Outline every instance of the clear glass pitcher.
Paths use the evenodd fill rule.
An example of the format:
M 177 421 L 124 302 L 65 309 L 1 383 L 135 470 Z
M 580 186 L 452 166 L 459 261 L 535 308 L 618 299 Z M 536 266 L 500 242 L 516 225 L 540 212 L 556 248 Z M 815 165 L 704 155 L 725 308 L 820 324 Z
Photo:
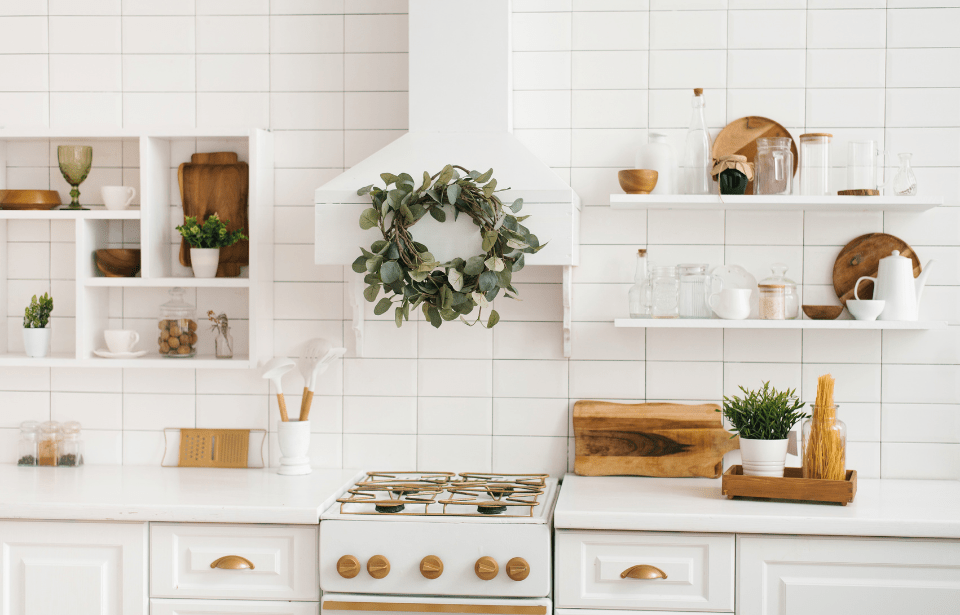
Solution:
M 760 195 L 772 195 L 791 194 L 793 186 L 793 155 L 791 149 L 792 139 L 784 137 L 757 139 L 757 154 L 755 160 L 755 166 L 754 193 Z

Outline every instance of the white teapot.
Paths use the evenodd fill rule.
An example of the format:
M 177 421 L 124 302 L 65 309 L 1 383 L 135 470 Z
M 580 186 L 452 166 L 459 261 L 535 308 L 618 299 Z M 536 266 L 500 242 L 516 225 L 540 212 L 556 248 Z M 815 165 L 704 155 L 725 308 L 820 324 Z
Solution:
M 858 279 L 854 291 L 854 298 L 859 300 L 858 291 L 860 282 L 864 280 L 874 280 L 873 299 L 886 301 L 878 320 L 911 321 L 918 320 L 919 305 L 929 269 L 934 260 L 928 261 L 919 277 L 914 278 L 912 259 L 901 256 L 899 251 L 894 250 L 890 256 L 880 259 L 877 277 L 863 276 Z

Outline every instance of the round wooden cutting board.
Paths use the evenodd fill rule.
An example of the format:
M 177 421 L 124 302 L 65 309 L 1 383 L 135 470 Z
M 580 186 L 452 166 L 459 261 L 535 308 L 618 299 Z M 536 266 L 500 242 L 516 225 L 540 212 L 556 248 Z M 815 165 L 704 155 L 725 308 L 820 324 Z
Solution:
M 793 156 L 793 171 L 795 176 L 798 166 L 799 158 L 796 142 L 788 130 L 774 120 L 758 116 L 747 116 L 733 121 L 721 130 L 713 144 L 711 152 L 714 160 L 718 160 L 721 156 L 734 154 L 746 156 L 748 161 L 753 163 L 757 152 L 756 139 L 761 138 L 785 137 L 791 138 L 791 149 Z M 753 194 L 753 182 L 749 182 L 745 194 Z
M 835 262 L 833 273 L 833 280 L 835 291 L 842 304 L 846 306 L 846 300 L 854 298 L 854 285 L 861 276 L 877 277 L 880 259 L 890 256 L 893 250 L 899 250 L 900 255 L 912 259 L 914 277 L 920 276 L 921 268 L 919 257 L 907 243 L 895 236 L 883 233 L 872 233 L 860 236 L 848 243 L 840 252 Z M 860 286 L 858 295 L 860 299 L 873 299 L 874 282 L 865 280 Z

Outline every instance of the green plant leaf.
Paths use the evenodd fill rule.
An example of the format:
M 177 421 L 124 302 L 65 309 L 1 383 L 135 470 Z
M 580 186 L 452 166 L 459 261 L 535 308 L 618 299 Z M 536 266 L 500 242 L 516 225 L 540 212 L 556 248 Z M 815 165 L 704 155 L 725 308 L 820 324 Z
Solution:
M 523 204 L 523 198 L 518 198 L 509 206 L 511 211 L 515 214 L 519 213 L 521 211 Z
M 400 328 L 402 325 L 404 313 L 403 309 L 400 307 L 395 308 L 395 323 L 397 328 Z
M 482 248 L 485 252 L 489 252 L 493 247 L 496 243 L 499 238 L 499 234 L 495 231 L 488 231 L 483 233 L 483 237 Z
M 464 281 L 464 275 L 459 271 L 455 269 L 450 269 L 447 273 L 448 281 L 451 287 L 455 291 L 459 291 L 462 289 Z
M 378 226 L 380 217 L 376 209 L 368 208 L 361 213 L 360 220 L 360 227 L 364 230 L 368 230 L 377 226 Z
M 499 322 L 500 318 L 499 313 L 495 310 L 491 310 L 486 326 L 488 329 L 493 327 Z
M 392 305 L 392 301 L 388 298 L 384 296 L 377 304 L 374 309 L 374 313 L 377 315 L 381 315 L 387 312 L 391 305 Z
M 502 258 L 496 257 L 489 257 L 485 262 L 486 268 L 495 272 L 501 272 L 504 268 L 504 262 Z
M 468 259 L 464 267 L 464 273 L 471 276 L 479 275 L 484 269 L 484 255 L 478 255 Z
M 441 223 L 446 221 L 446 215 L 439 205 L 437 205 L 430 208 L 429 211 L 432 217 L 436 220 Z
M 459 184 L 454 183 L 447 187 L 447 199 L 450 204 L 455 204 L 460 194 L 461 189 Z
M 362 255 L 354 260 L 351 267 L 354 272 L 359 273 L 365 273 L 367 270 L 366 265 L 367 257 Z
M 496 275 L 497 274 L 491 271 L 485 271 L 480 274 L 478 286 L 481 292 L 486 293 L 497 287 L 498 280 Z
M 485 183 L 490 180 L 493 174 L 493 170 L 491 167 L 488 171 L 479 176 L 475 179 L 476 183 L 481 184 Z
M 380 285 L 378 284 L 376 285 L 371 285 L 364 289 L 363 294 L 365 298 L 368 302 L 373 302 L 376 298 L 379 293 L 380 289 Z
M 386 284 L 391 284 L 401 278 L 402 274 L 402 270 L 396 261 L 385 261 L 380 268 L 380 276 L 382 281 Z

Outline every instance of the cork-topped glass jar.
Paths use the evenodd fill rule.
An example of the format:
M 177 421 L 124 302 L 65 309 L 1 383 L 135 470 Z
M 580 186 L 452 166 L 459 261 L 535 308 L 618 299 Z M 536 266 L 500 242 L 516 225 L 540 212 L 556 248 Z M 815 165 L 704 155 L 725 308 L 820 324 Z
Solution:
M 196 319 L 196 308 L 184 300 L 185 289 L 177 287 L 169 291 L 171 299 L 160 307 L 158 344 L 160 354 L 165 357 L 176 358 L 190 358 L 196 356 L 196 346 L 198 339 L 198 325 Z

